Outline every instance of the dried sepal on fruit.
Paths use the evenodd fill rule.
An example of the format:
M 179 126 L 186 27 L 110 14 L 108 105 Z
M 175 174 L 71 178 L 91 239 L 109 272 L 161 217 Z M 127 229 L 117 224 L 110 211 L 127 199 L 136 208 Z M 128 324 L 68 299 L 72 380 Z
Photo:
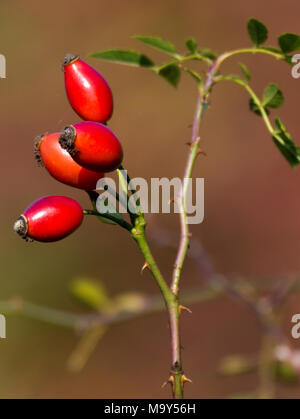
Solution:
M 102 124 L 89 121 L 81 122 L 65 127 L 60 134 L 59 140 L 60 146 L 69 152 L 69 153 L 77 163 L 86 168 L 92 170 L 107 172 L 113 171 L 119 167 L 123 158 L 123 154 L 122 147 L 117 137 L 109 128 Z
M 70 103 L 75 112 L 84 120 L 99 122 L 104 123 L 110 119 L 113 111 L 113 99 L 111 90 L 108 84 L 102 75 L 96 70 L 88 64 L 80 59 L 78 55 L 68 54 L 63 59 L 62 65 L 64 73 L 65 85 L 67 96 Z
M 14 231 L 27 241 L 34 240 L 42 242 L 52 242 L 60 240 L 69 235 L 81 225 L 83 218 L 83 210 L 78 202 L 71 198 L 63 196 L 47 196 L 37 200 L 32 203 L 16 221 L 14 225 Z

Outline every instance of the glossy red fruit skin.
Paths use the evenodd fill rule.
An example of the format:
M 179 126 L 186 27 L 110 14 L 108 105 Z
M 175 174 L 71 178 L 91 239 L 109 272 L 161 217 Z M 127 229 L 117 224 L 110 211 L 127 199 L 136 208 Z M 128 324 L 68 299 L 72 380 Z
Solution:
M 97 181 L 103 177 L 104 173 L 89 170 L 77 164 L 67 151 L 62 148 L 59 143 L 59 133 L 50 133 L 52 134 L 47 134 L 37 137 L 35 145 L 35 151 L 36 157 L 45 167 L 52 177 L 53 176 L 56 180 L 73 187 L 89 191 L 96 188 Z
M 27 208 L 20 218 L 23 218 L 26 224 L 26 230 L 24 238 L 28 238 L 42 242 L 54 242 L 62 239 L 70 234 L 79 227 L 83 219 L 83 210 L 79 203 L 73 199 L 63 196 L 46 196 L 35 201 Z
M 73 56 L 68 53 L 63 62 L 65 85 L 67 96 L 72 107 L 77 114 L 84 120 L 99 122 L 103 123 L 109 120 L 113 111 L 113 99 L 111 90 L 108 84 L 101 74 L 88 64 L 83 61 L 77 56 Z
M 60 145 L 68 151 L 76 162 L 87 169 L 99 171 L 107 173 L 116 169 L 120 166 L 123 158 L 123 153 L 121 144 L 115 134 L 108 128 L 104 125 L 96 122 L 85 121 L 67 127 L 62 131 L 59 139 Z

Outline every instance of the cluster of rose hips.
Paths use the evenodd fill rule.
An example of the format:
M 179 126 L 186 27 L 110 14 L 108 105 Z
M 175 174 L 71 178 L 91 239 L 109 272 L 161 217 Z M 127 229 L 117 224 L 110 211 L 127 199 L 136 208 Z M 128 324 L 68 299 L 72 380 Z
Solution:
M 68 99 L 73 109 L 84 121 L 65 127 L 62 132 L 48 133 L 38 136 L 35 140 L 35 157 L 48 171 L 55 179 L 65 184 L 90 192 L 96 188 L 97 181 L 103 177 L 105 172 L 110 172 L 118 168 L 122 162 L 123 154 L 121 145 L 117 137 L 106 125 L 113 112 L 113 99 L 111 89 L 101 74 L 77 56 L 67 54 L 63 61 L 63 66 L 65 86 Z M 78 202 L 73 199 L 63 196 L 46 196 L 32 203 L 17 220 L 14 225 L 14 229 L 23 239 L 45 242 L 57 241 L 67 236 L 80 226 L 83 219 L 84 211 Z

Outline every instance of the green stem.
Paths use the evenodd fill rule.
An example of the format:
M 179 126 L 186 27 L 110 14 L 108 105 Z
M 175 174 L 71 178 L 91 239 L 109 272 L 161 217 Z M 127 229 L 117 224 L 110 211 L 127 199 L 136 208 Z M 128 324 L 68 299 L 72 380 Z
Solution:
M 174 296 L 170 290 L 157 265 L 153 257 L 147 242 L 145 234 L 145 228 L 146 224 L 145 220 L 143 216 L 139 216 L 136 220 L 135 227 L 131 229 L 132 236 L 137 243 L 144 257 L 147 264 L 148 264 L 151 271 L 161 291 L 165 301 L 167 307 L 173 299 L 174 301 Z
M 276 139 L 277 141 L 283 145 L 284 145 L 284 142 L 273 127 L 264 107 L 263 106 L 259 98 L 258 97 L 249 85 L 241 79 L 238 79 L 231 76 L 217 76 L 214 80 L 215 82 L 224 81 L 230 81 L 235 83 L 244 87 L 251 97 L 258 108 L 265 124 L 268 130 L 272 137 Z
M 176 64 L 194 60 L 202 61 L 205 62 L 210 65 L 212 64 L 212 61 L 208 58 L 198 53 L 195 53 L 190 55 L 184 56 L 179 56 L 173 60 L 167 62 L 159 66 L 155 67 L 152 68 L 153 71 L 157 73 L 158 73 L 163 69 L 173 64 Z
M 178 301 L 177 296 L 173 294 L 161 273 L 152 255 L 145 236 L 145 229 L 146 223 L 144 218 L 141 214 L 137 219 L 135 225 L 131 232 L 134 239 L 137 243 L 144 257 L 146 262 L 162 293 L 169 316 L 169 320 L 171 340 L 171 376 L 169 381 L 172 385 L 173 398 L 179 399 L 183 399 L 183 375 L 181 357 L 181 348 L 179 326 L 180 307 Z
M 131 180 L 127 172 L 121 164 L 117 170 L 117 172 L 118 176 L 121 187 L 123 191 L 126 196 L 127 204 L 127 210 L 129 214 L 131 222 L 134 225 L 136 217 L 138 212 L 136 207 L 135 206 L 136 211 L 134 212 L 130 211 L 129 204 L 130 194 L 129 196 L 128 189 L 128 185 L 130 184 Z M 132 194 L 133 193 L 137 192 L 135 190 L 131 190 Z M 125 178 L 124 171 L 126 171 L 126 176 Z
M 247 53 L 251 53 L 254 54 L 259 53 L 272 56 L 276 58 L 277 59 L 283 59 L 285 58 L 283 54 L 272 51 L 262 48 L 242 48 L 244 49 L 239 49 L 227 52 L 224 53 L 220 55 L 216 61 L 217 63 L 217 68 L 219 68 L 222 63 L 229 58 L 235 55 Z
M 204 90 L 203 89 L 203 82 L 201 76 L 196 72 L 192 70 L 191 69 L 184 66 L 180 65 L 180 68 L 185 72 L 192 76 L 197 83 L 200 91 Z

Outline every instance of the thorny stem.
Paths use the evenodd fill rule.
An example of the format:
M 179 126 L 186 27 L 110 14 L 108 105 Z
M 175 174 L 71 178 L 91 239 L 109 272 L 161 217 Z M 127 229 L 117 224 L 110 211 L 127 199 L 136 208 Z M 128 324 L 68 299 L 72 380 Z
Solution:
M 183 387 L 185 378 L 182 367 L 180 333 L 180 324 L 179 320 L 180 314 L 180 307 L 178 299 L 179 295 L 179 288 L 183 264 L 185 260 L 189 245 L 190 234 L 187 219 L 186 199 L 195 162 L 199 152 L 199 142 L 200 144 L 199 129 L 203 114 L 208 105 L 207 101 L 213 82 L 213 74 L 215 70 L 213 65 L 208 73 L 206 82 L 203 89 L 202 84 L 199 85 L 199 90 L 192 128 L 192 138 L 189 144 L 190 150 L 186 165 L 184 176 L 182 189 L 179 196 L 178 201 L 180 213 L 180 222 L 181 236 L 174 267 L 171 286 L 171 290 L 175 298 L 173 306 L 169 308 L 170 328 L 171 332 L 172 358 L 173 390 L 175 397 L 183 398 Z
M 120 219 L 110 214 L 100 214 L 94 210 L 84 210 L 84 214 L 91 215 L 102 216 L 115 222 L 127 230 L 130 231 L 132 236 L 137 243 L 145 259 L 147 266 L 148 266 L 160 289 L 169 314 L 169 320 L 171 336 L 171 346 L 172 360 L 171 373 L 172 381 L 171 379 L 173 398 L 183 398 L 183 371 L 182 371 L 180 354 L 181 350 L 180 346 L 179 323 L 179 319 L 180 311 L 177 296 L 174 295 L 162 275 L 152 255 L 145 236 L 145 230 L 146 222 L 142 213 L 140 212 L 136 214 L 130 213 L 131 222 L 133 223 L 133 227 L 123 219 Z M 122 186 L 123 190 L 126 194 L 128 204 L 129 197 L 127 185 L 130 181 L 130 177 L 127 175 L 125 179 L 122 165 L 117 172 L 121 181 L 123 181 Z M 92 193 L 88 193 L 94 206 L 96 197 Z
M 284 58 L 283 55 L 261 48 L 249 48 L 228 52 L 220 55 L 210 67 L 207 73 L 207 77 L 204 86 L 199 82 L 199 91 L 192 129 L 192 137 L 190 145 L 190 152 L 187 161 L 184 176 L 183 186 L 178 200 L 180 212 L 180 220 L 181 236 L 178 250 L 174 266 L 171 287 L 171 291 L 176 297 L 173 308 L 169 310 L 172 347 L 172 354 L 173 368 L 175 372 L 174 377 L 174 386 L 178 388 L 178 394 L 183 393 L 181 352 L 179 320 L 179 304 L 178 302 L 179 290 L 182 268 L 185 260 L 189 245 L 190 234 L 187 221 L 186 200 L 189 184 L 196 159 L 199 152 L 199 130 L 202 117 L 208 105 L 208 98 L 214 84 L 217 80 L 216 76 L 221 65 L 225 60 L 234 55 L 242 53 L 262 53 L 274 56 L 279 59 Z M 276 136 L 267 114 L 260 101 L 253 91 L 246 83 L 240 82 L 250 94 L 260 111 L 267 127 L 272 136 Z M 225 76 L 218 79 L 226 80 Z M 185 71 L 190 72 L 187 68 Z
M 190 145 L 190 152 L 188 158 L 184 175 L 183 187 L 180 194 L 178 201 L 180 212 L 181 238 L 174 266 L 174 268 L 171 289 L 174 294 L 178 297 L 181 272 L 185 257 L 188 249 L 190 236 L 189 229 L 187 222 L 186 199 L 192 172 L 198 154 L 200 141 L 199 134 L 199 127 L 202 116 L 205 109 L 205 105 L 202 94 L 199 93 L 197 101 L 196 110 L 193 123 L 192 138 Z
M 160 289 L 167 309 L 169 314 L 169 322 L 171 338 L 171 376 L 169 381 L 172 385 L 172 391 L 173 397 L 179 399 L 183 398 L 183 391 L 184 377 L 182 369 L 181 356 L 181 348 L 179 328 L 179 324 L 180 308 L 177 296 L 172 292 L 160 271 L 152 255 L 146 239 L 145 232 L 146 222 L 142 210 L 136 214 L 130 214 L 131 221 L 134 226 L 131 230 L 131 234 L 141 251 L 145 259 L 146 266 L 148 266 Z M 120 166 L 118 173 L 123 189 L 127 196 L 127 204 L 129 201 L 129 196 L 127 186 L 130 182 L 130 177 L 127 175 L 125 179 L 123 166 Z M 137 191 L 133 190 L 134 194 Z
M 145 259 L 147 265 L 151 271 L 162 293 L 169 315 L 169 320 L 171 339 L 171 353 L 172 357 L 171 376 L 168 382 L 172 385 L 172 389 L 173 397 L 179 399 L 183 398 L 183 389 L 185 381 L 190 381 L 185 378 L 182 368 L 181 353 L 180 331 L 179 322 L 181 307 L 178 300 L 182 267 L 189 247 L 189 239 L 190 235 L 187 220 L 186 200 L 191 176 L 196 159 L 200 151 L 199 146 L 200 139 L 199 134 L 200 123 L 204 112 L 208 106 L 208 98 L 215 82 L 223 80 L 230 80 L 235 81 L 243 86 L 248 92 L 253 99 L 258 108 L 271 135 L 281 142 L 282 140 L 277 135 L 271 124 L 267 114 L 259 99 L 247 83 L 224 76 L 219 76 L 218 73 L 220 66 L 224 61 L 234 55 L 246 53 L 261 53 L 273 56 L 278 59 L 284 59 L 284 55 L 262 48 L 248 48 L 227 52 L 220 55 L 214 62 L 198 53 L 186 56 L 178 56 L 174 58 L 174 64 L 179 64 L 183 70 L 190 74 L 197 80 L 199 93 L 193 122 L 192 137 L 190 144 L 190 151 L 185 169 L 183 186 L 179 198 L 181 236 L 178 250 L 174 266 L 172 280 L 170 288 L 161 273 L 153 257 L 148 245 L 145 235 L 145 230 L 146 222 L 142 213 L 132 214 L 128 209 L 133 228 L 131 228 L 131 234 L 137 243 Z M 201 77 L 195 72 L 181 65 L 181 63 L 190 60 L 201 60 L 206 62 L 209 66 L 205 83 L 203 85 Z M 127 204 L 129 200 L 129 195 L 125 184 L 130 182 L 130 177 L 125 178 L 122 172 L 124 167 L 120 166 L 118 173 L 123 189 L 127 196 Z M 168 62 L 159 67 L 154 67 L 152 70 L 158 73 L 173 62 Z M 128 230 L 130 226 L 125 220 L 123 224 L 119 222 L 120 225 Z
M 148 264 L 151 271 L 163 295 L 166 305 L 168 305 L 174 297 L 169 288 L 158 267 L 153 257 L 147 242 L 145 235 L 145 229 L 146 223 L 144 217 L 140 215 L 135 222 L 135 227 L 131 231 L 132 236 L 137 243 L 144 257 L 147 264 Z
M 169 314 L 169 321 L 171 340 L 171 375 L 169 379 L 172 389 L 173 398 L 179 399 L 183 399 L 183 391 L 184 377 L 182 369 L 181 356 L 181 349 L 179 327 L 179 323 L 180 309 L 177 296 L 171 291 L 169 287 L 158 268 L 149 248 L 145 235 L 145 229 L 146 223 L 144 218 L 141 214 L 137 219 L 135 224 L 135 228 L 132 229 L 132 235 L 139 247 L 144 257 L 146 262 L 154 277 L 162 293 L 167 310 Z

